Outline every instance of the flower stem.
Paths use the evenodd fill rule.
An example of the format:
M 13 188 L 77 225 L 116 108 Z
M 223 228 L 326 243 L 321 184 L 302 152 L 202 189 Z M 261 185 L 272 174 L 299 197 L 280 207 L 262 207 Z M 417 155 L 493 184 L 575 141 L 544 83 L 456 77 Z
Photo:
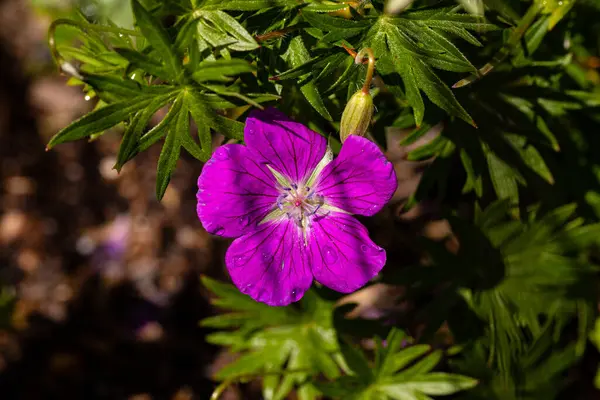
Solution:
M 375 57 L 373 52 L 371 48 L 363 48 L 356 54 L 355 59 L 355 63 L 358 64 L 362 63 L 364 57 L 368 55 L 368 61 L 367 72 L 362 90 L 363 93 L 369 93 L 370 88 L 374 73 L 375 67 Z

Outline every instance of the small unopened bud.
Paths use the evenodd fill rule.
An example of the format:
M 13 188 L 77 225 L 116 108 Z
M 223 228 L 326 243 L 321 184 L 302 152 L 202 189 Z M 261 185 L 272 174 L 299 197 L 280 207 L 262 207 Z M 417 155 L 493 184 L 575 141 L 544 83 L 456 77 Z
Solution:
M 365 136 L 372 117 L 374 108 L 372 97 L 368 91 L 359 90 L 349 100 L 343 112 L 340 127 L 340 138 L 342 143 L 351 135 Z

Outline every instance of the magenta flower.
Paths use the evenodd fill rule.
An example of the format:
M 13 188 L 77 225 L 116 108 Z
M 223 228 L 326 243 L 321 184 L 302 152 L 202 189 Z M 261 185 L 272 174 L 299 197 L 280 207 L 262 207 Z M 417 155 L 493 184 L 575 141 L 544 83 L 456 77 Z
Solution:
M 338 292 L 349 293 L 363 286 L 381 270 L 387 260 L 385 251 L 372 242 L 365 227 L 350 214 L 374 215 L 389 201 L 398 186 L 392 165 L 373 142 L 361 137 L 351 136 L 345 141 L 338 157 L 334 160 L 324 138 L 301 124 L 293 121 L 276 109 L 270 108 L 264 111 L 253 111 L 247 119 L 245 129 L 245 145 L 230 144 L 219 147 L 204 167 L 198 180 L 197 211 L 202 224 L 209 233 L 235 239 L 226 253 L 225 262 L 233 282 L 241 291 L 256 300 L 274 306 L 283 306 L 299 300 L 311 285 L 313 279 Z

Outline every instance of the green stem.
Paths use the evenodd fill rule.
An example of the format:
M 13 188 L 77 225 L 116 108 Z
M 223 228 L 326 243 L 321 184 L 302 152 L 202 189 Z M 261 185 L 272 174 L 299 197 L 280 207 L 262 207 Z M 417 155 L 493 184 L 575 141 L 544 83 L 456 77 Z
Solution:
M 372 49 L 368 48 L 362 48 L 357 54 L 355 58 L 355 63 L 360 64 L 365 56 L 368 56 L 368 61 L 367 72 L 364 83 L 362 89 L 363 93 L 369 93 L 371 84 L 373 78 L 375 67 L 375 57 Z
M 530 26 L 531 26 L 542 9 L 541 2 L 535 1 L 529 8 L 515 29 L 514 29 L 506 42 L 498 52 L 494 56 L 491 61 L 487 63 L 474 74 L 457 82 L 451 87 L 457 88 L 466 86 L 486 75 L 493 70 L 493 68 L 503 62 L 513 51 Z

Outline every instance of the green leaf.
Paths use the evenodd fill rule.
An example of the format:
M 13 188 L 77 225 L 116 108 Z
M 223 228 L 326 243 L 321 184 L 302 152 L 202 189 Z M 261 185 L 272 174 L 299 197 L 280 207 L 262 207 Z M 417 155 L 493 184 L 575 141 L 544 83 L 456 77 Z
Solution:
M 324 58 L 318 56 L 310 59 L 306 62 L 296 67 L 290 69 L 284 72 L 273 77 L 272 79 L 278 81 L 290 79 L 293 79 L 304 76 L 312 71 L 313 66 Z
M 155 51 L 164 58 L 166 68 L 171 79 L 179 80 L 182 76 L 182 65 L 172 46 L 167 32 L 158 20 L 151 15 L 137 0 L 132 0 L 132 8 L 135 18 L 136 24 Z
M 380 373 L 384 376 L 391 375 L 404 368 L 417 359 L 429 352 L 431 348 L 429 345 L 421 344 L 423 345 L 415 345 L 397 353 L 388 356 L 382 365 Z
M 412 396 L 416 393 L 420 393 L 428 395 L 447 395 L 451 394 L 474 387 L 478 382 L 474 379 L 459 375 L 437 372 L 439 373 L 431 373 L 399 383 L 382 385 L 378 386 L 378 390 L 386 394 L 395 399 L 403 399 L 407 396 Z
M 348 366 L 357 378 L 368 383 L 373 377 L 373 372 L 370 366 L 368 361 L 363 352 L 358 349 L 353 345 L 349 343 L 347 344 L 345 343 L 341 345 L 341 350 L 345 361 Z
M 175 91 L 173 86 L 159 85 L 145 86 L 131 79 L 124 79 L 120 77 L 108 75 L 83 74 L 83 81 L 95 89 L 93 90 L 99 95 L 104 94 L 116 97 L 120 100 L 123 100 L 119 97 L 131 98 L 146 95 L 159 95 Z
M 153 115 L 169 101 L 171 100 L 172 96 L 170 95 L 164 95 L 155 97 L 147 107 L 135 114 L 131 122 L 125 131 L 120 145 L 115 168 L 119 171 L 126 162 L 132 158 L 138 141 Z
M 186 100 L 192 116 L 198 126 L 205 125 L 211 127 L 220 133 L 231 138 L 239 140 L 243 140 L 244 128 L 244 124 L 224 117 L 216 114 L 215 110 L 206 102 L 202 95 L 194 91 L 188 91 L 186 94 Z M 210 139 L 200 137 L 201 144 L 210 142 Z
M 172 76 L 169 72 L 165 70 L 163 65 L 159 61 L 155 60 L 144 54 L 127 48 L 116 48 L 115 51 L 129 62 L 132 67 L 141 69 L 151 75 L 153 75 L 164 79 L 168 79 Z
M 449 145 L 453 144 L 445 137 L 440 134 L 430 142 L 410 152 L 406 158 L 410 161 L 414 161 L 421 160 L 435 156 Z
M 171 126 L 168 132 L 159 157 L 157 169 L 156 186 L 156 195 L 159 202 L 164 195 L 179 158 L 182 141 L 182 135 L 189 135 L 189 120 L 188 111 L 185 107 L 177 113 L 174 126 Z
M 229 37 L 234 39 L 234 41 L 226 46 L 230 49 L 238 51 L 247 51 L 256 49 L 258 45 L 254 39 L 237 20 L 224 12 L 220 11 L 203 11 L 198 15 L 205 20 L 210 22 L 212 26 L 226 34 Z
M 86 115 L 60 131 L 56 135 L 52 137 L 47 146 L 48 149 L 54 147 L 55 145 L 84 138 L 112 127 L 125 120 L 132 114 L 148 106 L 152 101 L 152 97 L 146 96 L 141 96 L 102 107 Z
M 437 366 L 441 360 L 442 356 L 442 352 L 440 350 L 436 350 L 425 357 L 407 369 L 402 371 L 398 374 L 394 375 L 395 379 L 402 380 L 412 379 L 414 377 L 427 373 Z
M 182 106 L 182 102 L 181 98 L 177 98 L 171 106 L 165 117 L 154 127 L 140 138 L 136 147 L 131 153 L 131 157 L 147 149 L 163 137 L 167 132 L 170 126 L 177 116 Z
M 314 109 L 322 116 L 329 121 L 333 120 L 322 99 L 320 92 L 313 81 L 310 81 L 301 86 L 300 90 L 304 96 Z M 309 53 L 305 46 L 301 36 L 296 36 L 290 42 L 288 50 L 285 54 L 285 57 L 291 65 L 293 67 L 297 67 L 307 63 L 311 58 Z
M 255 67 L 246 61 L 238 59 L 225 60 L 225 58 L 213 61 L 204 61 L 197 66 L 193 76 L 194 80 L 200 83 L 210 81 L 216 81 L 227 82 L 232 80 L 231 76 L 235 76 L 244 73 L 255 72 Z
M 212 334 L 210 339 L 212 343 L 219 342 L 243 353 L 240 358 L 220 370 L 216 375 L 218 379 L 228 379 L 248 375 L 259 376 L 263 375 L 263 398 L 284 400 L 295 387 L 298 392 L 304 392 L 305 398 L 310 398 L 313 377 L 321 374 L 330 379 L 336 379 L 340 376 L 338 364 L 335 359 L 339 357 L 339 349 L 333 324 L 333 303 L 320 298 L 312 289 L 306 292 L 302 300 L 294 307 L 273 307 L 260 303 L 241 293 L 234 286 L 203 277 L 202 281 L 217 297 L 212 303 L 232 311 L 224 314 L 225 322 L 216 317 L 211 317 L 206 323 L 210 325 L 235 326 L 236 330 L 230 333 L 219 333 L 216 338 Z
M 406 98 L 413 108 L 417 125 L 422 123 L 424 112 L 424 104 L 420 93 L 421 89 L 432 102 L 450 114 L 456 116 L 474 126 L 473 120 L 456 99 L 453 93 L 444 82 L 440 79 L 426 62 L 433 60 L 431 46 L 438 51 L 446 52 L 450 57 L 446 56 L 445 61 L 452 60 L 456 64 L 466 66 L 470 65 L 458 50 L 448 41 L 440 35 L 430 30 L 421 33 L 420 39 L 428 37 L 427 42 L 431 48 L 427 51 L 423 52 L 411 38 L 386 18 L 380 18 L 368 32 L 368 41 L 373 48 L 377 57 L 383 60 L 384 65 L 387 71 L 387 66 L 394 68 L 401 77 L 405 85 Z M 436 61 L 432 65 L 442 66 Z M 386 80 L 386 74 L 382 77 Z
M 450 89 L 445 84 L 429 67 L 419 60 L 415 60 L 411 67 L 416 78 L 417 84 L 421 90 L 423 90 L 431 101 L 451 115 L 457 116 L 471 125 L 475 124 L 471 117 L 458 102 Z
M 497 155 L 490 151 L 488 147 L 483 145 L 487 161 L 491 180 L 497 195 L 499 199 L 510 199 L 513 204 L 518 204 L 519 198 L 519 193 L 517 179 L 518 173 L 498 157 Z
M 202 10 L 226 10 L 247 11 L 251 11 L 265 9 L 271 7 L 294 7 L 298 5 L 297 0 L 229 0 L 225 1 L 219 0 L 207 0 L 202 6 Z
M 328 13 L 337 11 L 345 9 L 349 7 L 349 5 L 344 3 L 331 4 L 317 3 L 311 3 L 302 9 L 305 11 L 317 13 Z
M 303 18 L 312 26 L 319 29 L 333 33 L 336 36 L 328 35 L 327 39 L 322 40 L 330 42 L 357 35 L 367 29 L 372 24 L 367 20 L 354 20 L 342 18 L 339 18 L 314 12 L 306 11 L 302 13 Z

